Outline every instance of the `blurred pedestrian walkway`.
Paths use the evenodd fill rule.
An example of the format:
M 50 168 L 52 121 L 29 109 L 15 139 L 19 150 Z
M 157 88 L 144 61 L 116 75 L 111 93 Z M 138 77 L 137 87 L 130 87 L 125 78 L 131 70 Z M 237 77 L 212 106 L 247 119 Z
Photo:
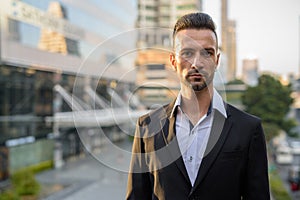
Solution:
M 116 200 L 125 199 L 125 195 L 127 182 L 127 173 L 121 172 L 110 168 L 104 165 L 89 154 L 85 156 L 76 158 L 65 163 L 63 167 L 59 169 L 54 169 L 40 173 L 36 177 L 39 182 L 43 185 L 41 199 L 48 200 L 80 200 L 84 199 L 89 200 L 98 200 L 105 199 Z M 129 141 L 124 141 L 122 145 L 129 149 L 131 144 Z M 119 165 L 128 165 L 128 162 L 118 160 Z

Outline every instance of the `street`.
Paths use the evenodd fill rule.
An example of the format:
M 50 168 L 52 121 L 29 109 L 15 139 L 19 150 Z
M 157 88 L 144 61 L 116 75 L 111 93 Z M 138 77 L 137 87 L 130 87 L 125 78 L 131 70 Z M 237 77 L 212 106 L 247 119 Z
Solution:
M 118 171 L 106 166 L 87 153 L 84 157 L 70 159 L 62 168 L 49 170 L 41 173 L 36 176 L 37 180 L 43 185 L 40 199 L 49 200 L 80 200 L 84 199 L 93 200 L 105 199 L 116 200 L 125 199 L 126 186 L 127 182 L 127 173 Z M 126 168 L 128 164 L 128 160 L 122 159 L 116 159 L 121 168 Z M 125 148 L 130 148 L 130 142 L 126 140 L 121 144 Z M 113 155 L 109 157 L 115 157 Z
M 277 164 L 276 166 L 278 170 L 280 176 L 286 188 L 293 200 L 295 200 L 300 199 L 300 191 L 291 191 L 289 182 L 288 181 L 288 171 L 291 165 L 281 165 Z M 293 164 L 295 165 L 299 165 L 300 155 L 293 155 Z

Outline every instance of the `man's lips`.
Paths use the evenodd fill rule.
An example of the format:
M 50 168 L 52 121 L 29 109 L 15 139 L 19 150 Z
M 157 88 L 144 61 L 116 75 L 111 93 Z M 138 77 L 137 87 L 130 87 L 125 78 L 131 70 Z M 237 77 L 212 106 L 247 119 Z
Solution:
M 204 76 L 202 74 L 198 73 L 191 73 L 193 74 L 189 74 L 188 77 L 195 78 L 201 78 Z

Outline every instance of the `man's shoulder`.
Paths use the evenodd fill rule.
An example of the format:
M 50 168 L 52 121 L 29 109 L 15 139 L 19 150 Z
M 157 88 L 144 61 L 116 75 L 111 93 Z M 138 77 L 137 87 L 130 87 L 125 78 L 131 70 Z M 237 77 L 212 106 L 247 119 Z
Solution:
M 146 114 L 140 117 L 139 118 L 138 120 L 140 124 L 144 124 L 146 125 L 150 123 L 156 122 L 165 118 L 169 117 L 169 114 L 170 104 L 167 104 L 160 106 L 152 110 Z

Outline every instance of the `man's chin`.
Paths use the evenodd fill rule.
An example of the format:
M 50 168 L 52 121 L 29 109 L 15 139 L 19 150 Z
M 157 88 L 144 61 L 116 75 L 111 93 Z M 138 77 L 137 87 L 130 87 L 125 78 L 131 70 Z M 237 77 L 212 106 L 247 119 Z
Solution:
M 206 88 L 207 88 L 207 86 L 204 82 L 204 84 L 192 84 L 192 87 L 195 92 L 200 91 L 201 91 Z

